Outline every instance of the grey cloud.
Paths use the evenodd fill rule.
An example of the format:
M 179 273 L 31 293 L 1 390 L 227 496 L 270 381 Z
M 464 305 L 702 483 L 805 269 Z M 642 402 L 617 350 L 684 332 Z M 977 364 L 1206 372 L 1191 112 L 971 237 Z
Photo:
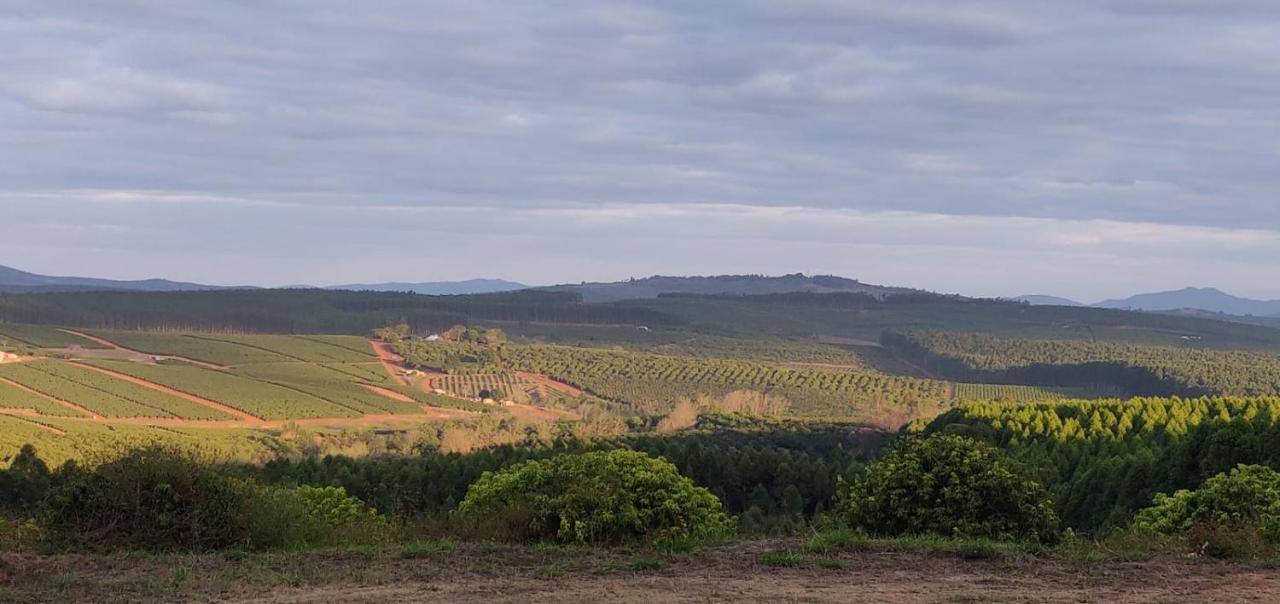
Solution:
M 268 201 L 297 200 L 310 207 L 398 205 L 417 208 L 476 207 L 528 210 L 634 204 L 732 204 L 873 212 L 900 211 L 966 216 L 1121 221 L 1280 230 L 1279 93 L 1280 8 L 1265 0 L 1005 0 L 907 3 L 884 0 L 805 0 L 580 2 L 248 2 L 12 0 L 0 12 L 0 177 L 9 191 L 146 190 Z M 265 253 L 259 209 L 226 206 L 214 223 Z M 276 245 L 336 233 L 359 216 L 295 221 L 309 231 Z M 133 228 L 156 228 L 163 214 L 137 214 Z M 163 227 L 180 240 L 187 225 L 179 214 Z M 27 217 L 0 196 L 9 226 Z M 892 245 L 926 245 L 906 233 Z

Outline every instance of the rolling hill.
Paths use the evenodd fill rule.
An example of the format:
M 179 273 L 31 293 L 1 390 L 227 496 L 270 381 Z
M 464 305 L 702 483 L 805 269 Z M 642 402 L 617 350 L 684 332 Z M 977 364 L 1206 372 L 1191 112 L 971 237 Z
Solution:
M 526 285 L 520 283 L 498 279 L 472 279 L 461 281 L 408 283 L 400 282 L 394 282 L 371 284 L 350 284 L 329 286 L 324 289 L 341 290 L 387 292 L 409 292 L 426 295 L 460 295 L 498 293 L 528 289 Z
M 1109 308 L 1154 311 L 1169 311 L 1185 309 L 1191 309 L 1243 316 L 1280 316 L 1280 300 L 1254 300 L 1231 295 L 1214 288 L 1188 288 L 1180 290 L 1142 294 L 1123 299 L 1102 301 L 1094 306 Z
M 880 298 L 892 294 L 917 292 L 913 289 L 865 284 L 857 280 L 827 275 L 808 276 L 798 273 L 783 276 L 743 275 L 695 276 L 688 277 L 656 276 L 617 282 L 568 284 L 542 288 L 546 290 L 575 292 L 581 295 L 584 302 L 597 303 L 656 298 L 664 294 L 732 295 L 746 296 L 805 292 L 812 293 L 864 293 Z
M 64 291 L 118 290 L 129 291 L 195 291 L 221 289 L 227 289 L 222 287 L 160 279 L 132 280 L 116 280 L 80 277 L 51 276 L 32 273 L 0 265 L 0 291 L 19 293 L 25 292 Z

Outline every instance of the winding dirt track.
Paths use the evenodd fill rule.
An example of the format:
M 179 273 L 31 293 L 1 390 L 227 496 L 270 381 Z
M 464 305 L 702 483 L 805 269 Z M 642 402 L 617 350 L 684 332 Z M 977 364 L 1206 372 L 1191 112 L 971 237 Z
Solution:
M 401 393 L 369 384 L 360 384 L 366 389 L 372 392 L 399 402 L 410 403 L 416 402 L 415 400 Z
M 389 343 L 374 340 L 376 341 L 371 341 L 371 345 L 387 373 L 398 383 L 404 385 L 412 385 L 408 379 L 402 376 L 399 370 L 403 369 L 404 358 L 393 351 Z
M 108 347 L 117 350 L 153 358 L 159 360 L 175 360 L 215 370 L 224 371 L 229 368 L 226 366 L 185 357 L 166 355 L 154 355 L 127 348 L 105 339 L 81 332 L 65 329 L 58 329 L 58 331 L 86 339 Z
M 173 396 L 214 409 L 231 416 L 244 423 L 261 423 L 262 419 L 230 406 L 132 376 L 107 369 L 72 361 L 67 361 L 69 364 L 94 371 L 124 381 Z

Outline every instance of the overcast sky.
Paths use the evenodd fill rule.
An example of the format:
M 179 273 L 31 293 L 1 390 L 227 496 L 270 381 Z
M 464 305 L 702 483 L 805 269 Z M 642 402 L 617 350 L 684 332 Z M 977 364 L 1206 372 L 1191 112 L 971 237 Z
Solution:
M 0 17 L 0 263 L 43 273 L 267 285 L 502 277 L 535 284 L 670 274 L 809 272 L 976 295 L 1058 294 L 1087 300 L 1186 285 L 1218 286 L 1245 295 L 1280 297 L 1280 3 L 1273 0 L 1019 0 L 987 1 L 816 0 L 652 1 L 3 0 Z

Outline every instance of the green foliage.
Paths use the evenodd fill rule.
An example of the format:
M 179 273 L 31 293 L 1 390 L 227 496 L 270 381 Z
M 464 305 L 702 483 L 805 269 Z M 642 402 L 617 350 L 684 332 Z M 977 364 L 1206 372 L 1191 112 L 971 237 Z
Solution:
M 677 536 L 716 537 L 732 532 L 732 521 L 722 510 L 720 501 L 706 489 L 697 487 L 668 462 L 627 450 L 571 455 L 561 455 L 545 460 L 529 461 L 495 473 L 486 473 L 471 486 L 456 512 L 458 519 L 499 537 L 521 541 L 552 539 L 564 542 L 592 543 L 664 538 Z
M 301 487 L 292 489 L 266 486 L 227 474 L 224 469 L 192 454 L 171 449 L 154 447 L 133 450 L 124 456 L 89 470 L 70 465 L 59 471 L 55 487 L 42 503 L 37 519 L 53 541 L 59 545 L 95 550 L 164 550 L 197 551 L 232 548 L 260 549 L 374 542 L 388 536 L 386 520 L 338 488 Z
M 35 510 L 38 504 L 45 496 L 52 485 L 52 477 L 49 467 L 38 455 L 34 446 L 28 444 L 23 446 L 19 454 L 15 456 L 8 470 L 0 473 L 0 511 L 16 514 L 28 515 Z
M 1171 495 L 1162 493 L 1155 496 L 1152 506 L 1138 512 L 1134 520 L 1135 528 L 1166 534 L 1187 534 L 1197 524 L 1206 524 L 1237 528 L 1257 528 L 1263 537 L 1275 543 L 1280 543 L 1280 473 L 1270 468 L 1254 465 L 1241 465 L 1227 473 L 1217 475 L 1207 480 L 1199 489 L 1177 491 Z
M 1035 472 L 1038 479 L 1048 487 L 1066 526 L 1091 531 L 1128 525 L 1135 510 L 1148 506 L 1156 493 L 1195 488 L 1208 478 L 1242 464 L 1257 464 L 1280 469 L 1280 415 L 1280 398 L 1239 398 L 1163 399 L 1145 398 L 1126 401 L 1069 401 L 1033 404 L 975 404 L 962 406 L 938 417 L 924 429 L 926 434 L 954 434 L 986 439 Z
M 767 566 L 781 568 L 798 568 L 805 564 L 805 559 L 799 554 L 789 551 L 771 551 L 760 555 L 759 561 L 762 565 Z
M 797 402 L 793 410 L 802 414 L 876 418 L 883 412 L 909 419 L 916 414 L 950 404 L 950 391 L 944 382 L 830 368 L 779 366 L 739 360 L 669 356 L 657 354 L 543 345 L 506 345 L 495 349 L 449 343 L 406 340 L 397 349 L 411 365 L 439 368 L 455 373 L 499 373 L 503 371 L 537 372 L 576 386 L 605 399 L 622 404 L 618 411 L 627 414 L 666 414 L 682 400 L 704 395 L 723 396 L 742 389 L 765 392 Z
M 839 502 L 836 512 L 850 526 L 876 535 L 895 536 L 928 534 L 951 537 L 1051 542 L 1057 539 L 1058 521 L 1044 488 L 1026 476 L 994 447 L 974 440 L 951 436 L 909 440 L 868 468 L 866 473 L 854 482 Z
M 1154 396 L 1190 396 L 1215 395 L 1256 396 L 1280 394 L 1280 358 L 1273 354 L 1167 346 L 1147 346 L 1116 342 L 1101 342 L 1083 339 L 1034 340 L 1005 338 L 987 334 L 966 333 L 912 332 L 906 334 L 886 333 L 882 339 L 885 345 L 950 378 L 964 381 L 1057 386 L 1108 387 L 1128 394 Z

